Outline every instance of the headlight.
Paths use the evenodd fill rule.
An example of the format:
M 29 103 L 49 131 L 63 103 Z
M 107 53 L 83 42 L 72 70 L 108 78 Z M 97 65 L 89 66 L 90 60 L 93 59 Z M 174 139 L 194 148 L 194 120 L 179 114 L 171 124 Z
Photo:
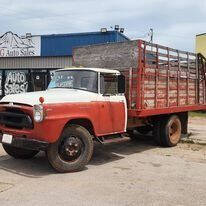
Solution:
M 43 121 L 44 115 L 43 106 L 41 105 L 34 105 L 33 112 L 34 119 L 36 122 L 40 122 Z

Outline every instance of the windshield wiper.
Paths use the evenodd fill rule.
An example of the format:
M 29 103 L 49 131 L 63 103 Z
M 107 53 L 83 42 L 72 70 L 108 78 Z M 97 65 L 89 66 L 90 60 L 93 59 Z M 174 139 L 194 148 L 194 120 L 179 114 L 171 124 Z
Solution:
M 61 88 L 72 89 L 74 89 L 72 87 L 52 87 L 50 88 L 47 89 Z

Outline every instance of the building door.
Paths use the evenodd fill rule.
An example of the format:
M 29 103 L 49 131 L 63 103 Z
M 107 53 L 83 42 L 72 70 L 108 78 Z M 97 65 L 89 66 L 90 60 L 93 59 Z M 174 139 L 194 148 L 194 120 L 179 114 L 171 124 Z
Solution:
M 32 90 L 35 91 L 41 91 L 46 89 L 47 87 L 48 74 L 46 70 L 39 70 L 41 71 L 37 70 L 36 71 L 34 70 L 32 71 L 31 72 L 31 76 L 32 88 L 33 86 Z

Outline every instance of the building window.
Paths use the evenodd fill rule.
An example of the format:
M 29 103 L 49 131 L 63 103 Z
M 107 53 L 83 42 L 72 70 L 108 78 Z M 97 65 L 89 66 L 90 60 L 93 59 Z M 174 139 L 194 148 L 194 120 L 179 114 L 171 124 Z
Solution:
M 51 69 L 0 69 L 0 99 L 5 95 L 21 93 L 23 92 L 40 91 L 47 89 L 47 87 L 52 77 L 53 77 L 54 69 L 50 70 Z

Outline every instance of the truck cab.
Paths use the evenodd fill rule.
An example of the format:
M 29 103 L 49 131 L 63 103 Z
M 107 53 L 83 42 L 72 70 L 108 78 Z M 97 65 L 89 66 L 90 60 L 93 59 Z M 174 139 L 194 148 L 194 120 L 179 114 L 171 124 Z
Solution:
M 86 68 L 82 69 L 76 68 L 78 69 L 66 69 L 60 70 L 55 73 L 54 77 L 50 83 L 48 89 L 50 90 L 57 89 L 67 89 L 72 90 L 71 94 L 68 94 L 68 98 L 70 102 L 86 103 L 90 103 L 87 108 L 98 111 L 96 114 L 96 118 L 87 117 L 91 121 L 100 123 L 95 128 L 95 136 L 102 136 L 115 133 L 121 133 L 126 131 L 126 121 L 127 111 L 126 102 L 124 94 L 124 81 L 120 72 L 116 70 L 102 69 L 90 69 Z M 72 97 L 74 94 L 78 98 L 72 101 Z M 104 127 L 102 124 L 104 121 Z
M 49 85 L 47 90 L 43 91 L 17 94 L 5 96 L 0 102 L 0 127 L 1 135 L 0 140 L 6 152 L 10 155 L 16 158 L 30 158 L 37 154 L 40 150 L 46 151 L 48 159 L 53 168 L 60 172 L 67 172 L 79 170 L 83 168 L 91 158 L 93 150 L 93 139 L 115 134 L 120 134 L 126 132 L 127 118 L 127 106 L 124 94 L 125 90 L 125 80 L 118 70 L 93 68 L 64 68 L 56 71 Z

